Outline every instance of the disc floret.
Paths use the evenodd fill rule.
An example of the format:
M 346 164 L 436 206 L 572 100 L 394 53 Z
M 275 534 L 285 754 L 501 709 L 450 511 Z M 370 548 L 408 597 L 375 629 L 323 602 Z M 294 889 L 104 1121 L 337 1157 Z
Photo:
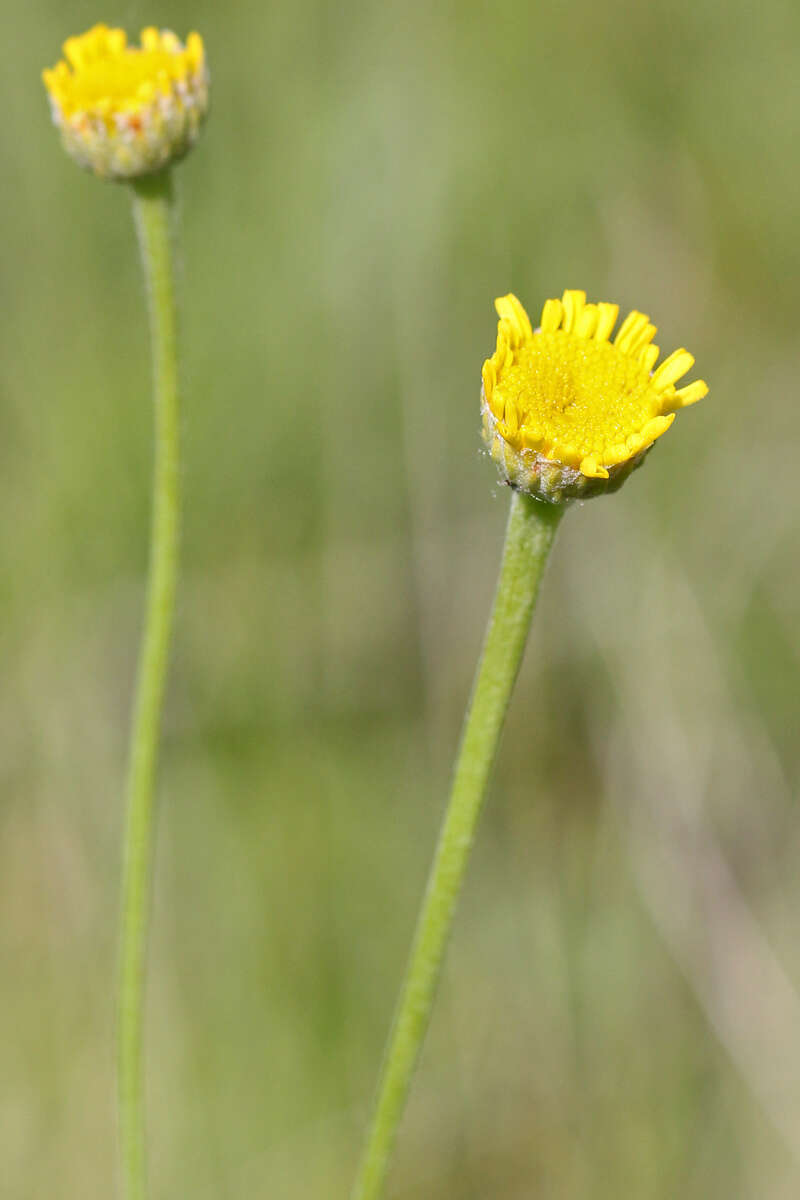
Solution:
M 702 380 L 677 389 L 675 385 L 695 363 L 689 351 L 678 349 L 656 367 L 660 349 L 651 342 L 657 330 L 646 314 L 633 310 L 610 341 L 620 308 L 614 303 L 587 303 L 585 291 L 566 290 L 561 300 L 548 299 L 543 308 L 540 326 L 535 331 L 523 306 L 512 293 L 495 301 L 499 318 L 496 350 L 483 366 L 482 405 L 484 440 L 509 483 L 544 500 L 557 503 L 616 489 L 673 422 L 676 411 L 701 399 L 709 390 Z

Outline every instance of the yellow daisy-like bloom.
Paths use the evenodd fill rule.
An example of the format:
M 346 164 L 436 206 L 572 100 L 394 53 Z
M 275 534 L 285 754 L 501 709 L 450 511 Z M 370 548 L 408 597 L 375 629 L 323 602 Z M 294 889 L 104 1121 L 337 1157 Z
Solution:
M 131 179 L 152 173 L 181 158 L 195 142 L 208 108 L 209 81 L 202 38 L 192 32 L 184 45 L 174 33 L 149 27 L 141 32 L 141 46 L 128 46 L 125 31 L 99 24 L 82 35 L 70 38 L 63 44 L 65 59 L 43 74 L 54 122 L 60 131 L 65 149 L 81 166 L 104 178 Z
M 484 440 L 510 484 L 553 504 L 617 489 L 673 421 L 676 411 L 701 399 L 709 390 L 702 380 L 677 389 L 675 385 L 695 363 L 689 351 L 678 349 L 656 367 L 660 349 L 651 343 L 656 329 L 645 314 L 632 310 L 610 341 L 620 308 L 612 303 L 587 304 L 585 291 L 566 290 L 561 300 L 546 300 L 539 329 L 534 330 L 522 303 L 512 293 L 494 302 L 499 316 L 496 352 L 483 364 L 482 409 Z

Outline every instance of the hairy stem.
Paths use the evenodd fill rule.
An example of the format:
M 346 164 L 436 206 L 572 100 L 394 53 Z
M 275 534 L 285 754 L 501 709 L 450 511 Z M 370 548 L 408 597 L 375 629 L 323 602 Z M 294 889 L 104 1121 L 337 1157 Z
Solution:
M 451 794 L 429 878 L 383 1064 L 374 1111 L 351 1200 L 377 1200 L 382 1194 L 391 1154 L 430 1017 L 444 955 L 508 705 L 518 673 L 546 560 L 562 513 L 562 507 L 547 505 L 517 491 L 513 493 L 498 585 L 456 763 Z
M 145 620 L 140 650 L 127 775 L 122 888 L 118 1012 L 118 1086 L 122 1189 L 125 1200 L 143 1200 L 147 1193 L 142 1043 L 146 954 L 154 841 L 154 783 L 177 577 L 179 525 L 179 431 L 175 302 L 170 224 L 173 195 L 170 174 L 166 171 L 133 183 L 134 214 L 146 284 L 153 363 L 155 414 L 155 450 L 148 581 Z

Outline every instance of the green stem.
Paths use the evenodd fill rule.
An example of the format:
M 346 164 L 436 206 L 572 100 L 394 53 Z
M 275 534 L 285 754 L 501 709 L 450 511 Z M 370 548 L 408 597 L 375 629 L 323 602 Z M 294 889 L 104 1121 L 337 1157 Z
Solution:
M 562 513 L 562 507 L 547 505 L 515 491 L 512 498 L 498 585 L 456 764 L 451 794 L 429 878 L 383 1064 L 375 1107 L 351 1200 L 377 1200 L 381 1196 L 392 1150 L 429 1020 L 444 955 L 477 824 L 514 684 L 518 673 L 546 560 Z
M 166 171 L 133 183 L 134 214 L 146 284 L 153 364 L 155 412 L 155 451 L 149 571 L 145 620 L 140 651 L 127 776 L 121 915 L 118 1028 L 118 1085 L 122 1187 L 125 1200 L 145 1200 L 146 1182 L 142 1044 L 146 948 L 149 914 L 154 835 L 153 822 L 154 782 L 177 576 L 179 521 L 179 432 L 175 303 L 170 225 L 173 196 L 170 174 Z

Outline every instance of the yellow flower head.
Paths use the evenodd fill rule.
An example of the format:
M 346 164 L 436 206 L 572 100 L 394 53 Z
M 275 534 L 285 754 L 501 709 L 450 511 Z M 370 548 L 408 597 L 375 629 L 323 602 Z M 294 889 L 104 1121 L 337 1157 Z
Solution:
M 534 330 L 522 303 L 511 293 L 494 302 L 499 316 L 496 351 L 483 365 L 482 407 L 484 440 L 510 484 L 554 504 L 617 489 L 674 420 L 675 411 L 701 399 L 709 390 L 702 380 L 677 389 L 675 385 L 695 363 L 691 354 L 680 348 L 656 367 L 660 349 L 651 343 L 657 328 L 639 311 L 631 311 L 611 342 L 610 338 L 620 309 L 612 303 L 587 304 L 584 291 L 565 290 L 562 300 L 546 300 L 539 329 Z
M 80 36 L 70 38 L 63 44 L 65 59 L 43 74 L 54 122 L 60 130 L 65 149 L 80 165 L 107 179 L 130 179 L 151 173 L 182 157 L 196 141 L 208 107 L 208 76 L 202 38 L 191 32 L 184 46 L 174 33 L 149 27 L 141 32 L 141 46 L 128 46 L 125 31 L 99 24 Z

